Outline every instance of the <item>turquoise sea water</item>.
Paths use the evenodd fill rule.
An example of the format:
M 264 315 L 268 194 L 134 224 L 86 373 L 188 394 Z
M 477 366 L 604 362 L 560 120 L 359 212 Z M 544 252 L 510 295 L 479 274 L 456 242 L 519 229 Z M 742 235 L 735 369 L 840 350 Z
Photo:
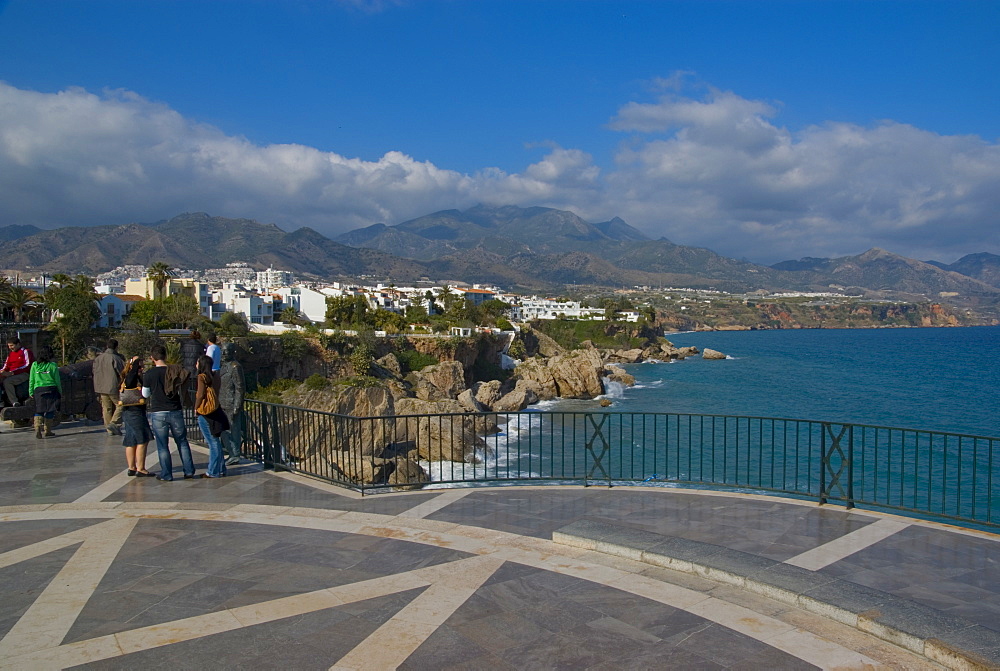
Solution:
M 545 401 L 530 412 L 511 415 L 500 433 L 487 436 L 487 446 L 476 464 L 451 464 L 432 475 L 436 481 L 553 479 L 642 480 L 655 484 L 688 483 L 818 496 L 822 491 L 833 501 L 847 501 L 957 519 L 974 524 L 1000 521 L 1000 496 L 996 496 L 998 441 L 930 433 L 936 431 L 1000 439 L 1000 328 L 813 330 L 741 332 L 678 333 L 667 336 L 675 345 L 717 349 L 729 357 L 715 362 L 696 357 L 680 361 L 625 366 L 637 378 L 635 387 L 610 386 L 611 407 L 602 409 L 596 400 Z M 859 425 L 916 429 L 903 431 Z M 731 416 L 779 419 L 736 419 Z
M 965 433 L 1000 438 L 1000 327 L 963 328 L 795 330 L 687 333 L 668 334 L 667 338 L 677 346 L 710 347 L 732 357 L 723 361 L 707 361 L 697 357 L 671 363 L 647 363 L 625 367 L 637 378 L 637 386 L 623 391 L 609 410 L 624 412 L 668 412 L 759 416 L 838 421 Z M 558 402 L 550 410 L 572 409 Z
M 732 357 L 722 361 L 706 361 L 699 357 L 667 364 L 646 363 L 626 367 L 636 378 L 636 388 L 626 390 L 614 404 L 614 411 L 703 413 L 826 420 L 956 432 L 995 437 L 1000 436 L 1000 327 L 962 328 L 794 330 L 679 333 L 666 336 L 677 346 L 711 347 Z

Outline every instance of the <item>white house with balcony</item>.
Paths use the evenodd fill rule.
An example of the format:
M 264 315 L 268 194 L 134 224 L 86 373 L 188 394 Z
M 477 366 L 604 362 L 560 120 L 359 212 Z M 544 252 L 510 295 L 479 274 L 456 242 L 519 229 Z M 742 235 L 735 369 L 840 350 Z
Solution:
M 513 317 L 517 321 L 529 321 L 535 319 L 556 319 L 560 318 L 581 319 L 604 319 L 605 311 L 600 308 L 583 308 L 578 301 L 564 301 L 533 297 L 521 299 L 520 303 L 512 308 Z

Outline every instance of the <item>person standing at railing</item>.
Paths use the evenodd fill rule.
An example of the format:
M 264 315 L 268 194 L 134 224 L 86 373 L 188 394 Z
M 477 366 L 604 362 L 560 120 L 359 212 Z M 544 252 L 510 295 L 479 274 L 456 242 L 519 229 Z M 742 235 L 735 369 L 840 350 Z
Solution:
M 208 336 L 207 340 L 208 342 L 205 348 L 205 355 L 210 357 L 212 360 L 212 371 L 219 372 L 221 368 L 222 355 L 220 347 L 218 343 L 218 336 L 213 333 Z
M 219 402 L 229 420 L 230 428 L 222 433 L 220 438 L 225 452 L 228 456 L 226 465 L 238 465 L 242 456 L 242 442 L 245 417 L 243 411 L 245 396 L 245 383 L 243 367 L 236 359 L 236 348 L 234 344 L 228 342 L 222 349 L 221 386 L 219 396 Z
M 202 355 L 196 363 L 197 379 L 197 389 L 195 403 L 195 408 L 198 424 L 209 450 L 209 460 L 207 472 L 201 475 L 202 478 L 217 478 L 226 476 L 226 466 L 219 437 L 224 430 L 229 428 L 229 422 L 218 401 L 218 395 L 220 387 L 220 375 L 212 370 L 213 360 L 207 355 Z
M 166 349 L 161 345 L 154 345 L 149 352 L 155 365 L 144 374 L 142 394 L 148 399 L 147 412 L 156 442 L 161 472 L 155 477 L 159 481 L 173 481 L 172 464 L 168 441 L 170 434 L 174 438 L 182 464 L 185 479 L 194 478 L 195 469 L 187 436 L 183 413 L 182 395 L 187 393 L 186 389 L 189 379 L 189 372 L 177 364 L 170 365 L 166 364 Z
M 94 391 L 98 396 L 100 400 L 105 428 L 109 435 L 121 435 L 122 419 L 122 408 L 118 405 L 121 376 L 125 366 L 124 358 L 117 352 L 118 344 L 117 339 L 108 339 L 105 351 L 95 358 L 92 369 Z

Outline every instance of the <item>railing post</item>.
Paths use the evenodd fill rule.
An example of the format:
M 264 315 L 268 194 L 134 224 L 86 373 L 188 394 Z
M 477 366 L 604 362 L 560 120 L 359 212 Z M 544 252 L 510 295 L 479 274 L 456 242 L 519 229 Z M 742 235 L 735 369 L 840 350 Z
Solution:
M 847 503 L 847 509 L 852 509 L 855 507 L 854 500 L 854 425 L 850 425 L 848 435 L 848 453 L 847 457 L 848 461 L 847 468 L 848 466 Z
M 821 452 L 819 463 L 819 505 L 823 505 L 827 503 L 826 491 L 826 474 L 828 462 L 828 456 L 826 446 L 827 423 L 821 423 L 821 442 L 820 446 Z

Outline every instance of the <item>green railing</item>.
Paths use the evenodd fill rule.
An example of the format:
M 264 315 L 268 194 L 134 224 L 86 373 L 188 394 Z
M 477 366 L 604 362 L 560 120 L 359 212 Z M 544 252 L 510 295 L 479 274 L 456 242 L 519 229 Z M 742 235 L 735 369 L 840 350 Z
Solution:
M 695 486 L 773 493 L 844 505 L 886 509 L 1000 529 L 999 438 L 845 423 L 777 418 L 655 413 L 554 412 L 480 413 L 360 418 L 253 401 L 247 403 L 247 451 L 267 465 L 311 475 L 368 494 L 427 484 L 572 483 L 588 485 L 645 484 Z

